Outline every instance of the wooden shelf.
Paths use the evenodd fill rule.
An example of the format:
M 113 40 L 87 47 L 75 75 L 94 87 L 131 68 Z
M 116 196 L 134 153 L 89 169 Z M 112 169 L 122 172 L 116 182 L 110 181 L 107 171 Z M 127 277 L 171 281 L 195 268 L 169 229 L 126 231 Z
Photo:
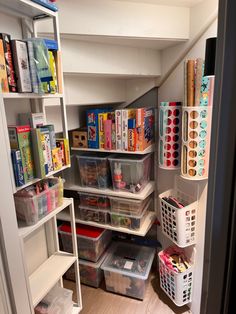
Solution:
M 148 231 L 152 225 L 156 218 L 156 216 L 155 212 L 149 212 L 146 217 L 143 223 L 141 228 L 138 230 L 131 230 L 126 228 L 120 227 L 116 227 L 106 224 L 102 224 L 90 221 L 85 221 L 78 218 L 78 217 L 75 219 L 76 223 L 79 223 L 87 225 L 92 226 L 98 227 L 111 230 L 120 232 L 130 234 L 141 236 L 145 236 Z M 69 212 L 70 211 L 66 210 L 62 212 L 61 212 L 57 215 L 57 219 L 65 221 L 70 221 L 70 217 Z
M 36 178 L 26 184 L 22 186 L 18 187 L 15 188 L 15 192 L 13 193 L 15 193 L 25 188 L 42 180 L 49 177 L 54 175 L 70 167 L 70 165 L 67 165 L 58 170 L 54 171 L 53 171 L 49 173 L 43 178 Z
M 30 287 L 31 291 L 33 306 L 36 306 L 53 287 L 76 260 L 78 258 L 71 254 L 64 252 L 58 252 L 48 258 L 29 278 Z
M 57 94 L 59 93 L 53 94 L 45 94 L 27 93 L 2 93 L 3 98 L 6 99 L 39 99 L 56 98 L 62 98 L 63 96 L 63 94 Z M 0 0 L 0 4 L 1 2 L 1 0 Z
M 23 238 L 27 237 L 29 235 L 38 228 L 42 225 L 48 221 L 53 217 L 59 213 L 64 209 L 73 203 L 71 199 L 64 198 L 63 200 L 63 204 L 62 205 L 51 212 L 46 216 L 44 217 L 35 224 L 30 226 L 27 226 L 25 222 L 20 221 L 19 224 L 19 236 L 21 236 Z
M 33 2 L 30 0 L 0 0 L 0 11 L 8 12 L 9 13 L 14 16 L 25 17 L 33 18 L 35 17 L 46 16 L 44 15 L 53 17 L 56 16 L 57 12 L 55 12 L 38 4 Z
M 79 148 L 71 147 L 71 150 L 75 151 L 88 152 L 107 153 L 127 154 L 143 155 L 146 154 L 153 152 L 154 152 L 155 148 L 155 144 L 153 144 L 146 149 L 147 150 L 142 151 L 138 151 L 132 152 L 132 151 L 114 150 L 97 149 L 85 148 Z
M 150 181 L 140 193 L 134 193 L 123 191 L 119 191 L 111 189 L 100 189 L 89 187 L 84 187 L 82 186 L 65 184 L 64 189 L 67 190 L 89 193 L 98 194 L 110 196 L 127 198 L 134 199 L 143 200 L 147 198 L 150 194 L 154 192 L 155 188 L 155 183 L 154 181 Z

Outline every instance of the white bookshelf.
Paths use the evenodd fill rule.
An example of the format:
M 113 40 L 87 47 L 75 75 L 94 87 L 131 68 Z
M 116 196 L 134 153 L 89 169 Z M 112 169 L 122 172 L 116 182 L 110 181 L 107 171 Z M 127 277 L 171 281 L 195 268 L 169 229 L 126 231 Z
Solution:
M 113 150 L 97 149 L 85 148 L 81 148 L 71 147 L 72 152 L 73 151 L 88 152 L 106 153 L 112 153 L 123 154 L 142 155 L 154 152 L 155 150 L 155 144 L 153 144 L 151 145 L 143 151 L 131 151 L 117 150 Z
M 44 99 L 53 98 L 57 99 L 58 98 L 62 98 L 63 96 L 63 94 L 55 93 L 57 94 L 51 94 L 47 93 L 43 94 L 29 93 L 15 93 L 11 92 L 13 93 L 2 93 L 3 99 Z

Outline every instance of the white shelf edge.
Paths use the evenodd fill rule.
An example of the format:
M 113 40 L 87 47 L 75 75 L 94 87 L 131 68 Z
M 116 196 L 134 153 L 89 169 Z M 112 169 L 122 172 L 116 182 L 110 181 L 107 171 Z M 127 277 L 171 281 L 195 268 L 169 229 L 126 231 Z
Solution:
M 149 212 L 145 218 L 144 222 L 139 230 L 133 230 L 121 227 L 116 227 L 106 224 L 102 224 L 90 221 L 85 221 L 78 218 L 75 219 L 76 223 L 80 223 L 86 225 L 98 227 L 106 229 L 120 232 L 130 234 L 141 236 L 145 236 L 148 231 L 155 220 L 156 216 L 155 212 Z M 70 221 L 70 216 L 68 211 L 63 211 L 65 212 L 62 212 L 57 215 L 57 219 L 65 221 Z
M 22 186 L 18 187 L 15 187 L 15 189 L 14 193 L 15 193 L 27 187 L 40 181 L 44 179 L 52 176 L 68 168 L 70 168 L 71 165 L 65 165 L 67 166 L 63 166 L 61 169 L 54 171 L 53 171 L 49 173 L 43 178 L 36 178 Z
M 127 154 L 142 155 L 150 153 L 155 151 L 155 144 L 153 144 L 151 145 L 143 151 L 132 151 L 114 150 L 97 149 L 85 148 L 81 148 L 71 147 L 71 150 L 74 151 L 78 151 L 87 152 L 85 151 L 92 152 L 98 152 L 105 153 L 103 152 L 112 153 Z
M 59 207 L 54 210 L 37 222 L 36 224 L 29 226 L 26 225 L 25 222 L 19 222 L 19 236 L 23 238 L 27 237 L 29 235 L 38 228 L 48 221 L 53 217 L 59 213 L 64 209 L 73 203 L 71 199 L 63 198 L 63 204 Z
M 55 98 L 62 98 L 63 96 L 63 94 L 44 94 L 28 93 L 15 93 L 11 92 L 13 93 L 2 93 L 3 99 L 37 99 Z
M 64 185 L 64 189 L 69 190 L 81 192 L 91 193 L 117 197 L 129 198 L 131 199 L 142 200 L 146 199 L 149 195 L 155 191 L 155 181 L 150 181 L 140 193 L 134 193 L 123 191 L 118 191 L 111 189 L 98 189 L 89 187 L 85 187 L 77 185 L 72 185 L 66 184 Z
M 82 307 L 76 306 L 74 305 L 72 310 L 72 314 L 76 314 L 80 313 L 80 312 L 82 309 Z
M 35 271 L 30 275 L 29 279 L 30 287 L 32 298 L 33 306 L 35 307 L 53 287 L 60 279 L 63 275 L 77 259 L 77 257 L 65 252 L 59 252 L 51 256 Z

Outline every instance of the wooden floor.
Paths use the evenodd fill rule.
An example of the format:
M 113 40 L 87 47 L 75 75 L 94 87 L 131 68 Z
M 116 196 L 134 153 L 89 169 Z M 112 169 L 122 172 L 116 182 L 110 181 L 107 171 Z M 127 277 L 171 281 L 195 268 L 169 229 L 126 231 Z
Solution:
M 174 314 L 172 313 L 181 314 L 191 313 L 186 306 L 180 308 L 174 305 L 174 304 L 165 294 L 160 288 L 158 284 L 158 278 L 151 274 L 149 281 L 146 292 L 145 297 L 143 301 L 141 301 L 127 297 L 118 295 L 105 290 L 105 283 L 103 282 L 102 286 L 98 289 L 83 285 L 82 286 L 82 294 L 83 310 L 79 313 L 84 314 Z M 75 283 L 71 281 L 64 280 L 64 287 L 70 289 L 74 291 L 75 287 Z

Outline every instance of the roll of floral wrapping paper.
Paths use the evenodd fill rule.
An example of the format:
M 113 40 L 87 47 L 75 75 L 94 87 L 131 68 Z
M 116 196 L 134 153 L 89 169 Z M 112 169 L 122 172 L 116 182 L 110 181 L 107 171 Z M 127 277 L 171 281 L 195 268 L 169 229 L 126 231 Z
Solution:
M 182 126 L 182 146 L 181 169 L 181 173 L 183 177 L 189 179 L 194 180 L 198 180 L 207 179 L 208 175 L 209 154 L 210 142 L 211 123 L 212 107 L 209 106 L 205 107 L 196 106 L 198 107 L 183 107 L 182 110 L 183 119 Z
M 181 148 L 180 150 L 181 144 L 181 120 L 182 122 L 181 113 L 181 102 L 161 102 L 159 109 L 159 166 L 164 169 L 173 170 L 180 168 L 180 163 L 181 157 L 180 159 Z

